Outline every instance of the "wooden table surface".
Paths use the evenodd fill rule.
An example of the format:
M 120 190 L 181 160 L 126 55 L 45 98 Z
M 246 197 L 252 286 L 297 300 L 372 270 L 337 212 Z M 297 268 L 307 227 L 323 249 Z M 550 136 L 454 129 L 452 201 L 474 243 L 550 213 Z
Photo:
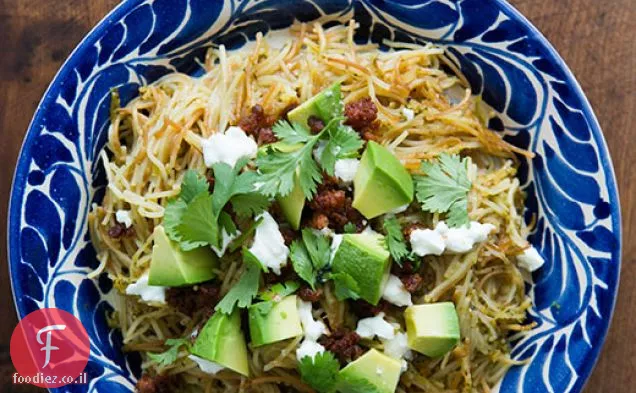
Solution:
M 621 196 L 624 247 L 620 290 L 613 322 L 599 362 L 585 390 L 591 393 L 624 393 L 636 391 L 636 318 L 632 312 L 636 297 L 636 170 L 632 169 L 636 134 L 636 0 L 510 0 L 513 4 L 545 34 L 565 59 L 580 82 L 592 105 L 604 131 L 615 167 Z M 0 222 L 6 222 L 6 213 L 15 161 L 26 129 L 41 96 L 62 62 L 81 39 L 118 1 L 114 0 L 0 0 L 0 128 Z M 15 314 L 6 265 L 1 267 L 0 275 L 0 392 L 33 392 L 42 390 L 34 387 L 11 385 L 10 380 L 13 369 L 9 356 L 9 338 L 17 321 Z M 6 225 L 0 224 L 0 244 L 6 244 Z M 0 263 L 5 264 L 7 256 L 5 247 L 0 247 Z

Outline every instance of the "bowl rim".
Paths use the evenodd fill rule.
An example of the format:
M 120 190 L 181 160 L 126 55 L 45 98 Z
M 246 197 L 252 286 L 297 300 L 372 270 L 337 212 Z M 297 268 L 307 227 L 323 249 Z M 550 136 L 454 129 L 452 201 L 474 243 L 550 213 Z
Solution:
M 613 322 L 616 304 L 619 292 L 623 250 L 623 234 L 620 198 L 616 174 L 608 146 L 598 119 L 583 89 L 570 68 L 552 44 L 532 22 L 506 0 L 492 0 L 502 11 L 525 28 L 529 36 L 534 38 L 546 49 L 553 60 L 563 72 L 565 82 L 573 88 L 573 93 L 581 102 L 581 111 L 588 122 L 594 142 L 597 146 L 600 163 L 605 172 L 605 185 L 608 191 L 608 202 L 613 199 L 616 203 L 612 205 L 610 212 L 613 224 L 613 232 L 616 237 L 616 248 L 611 254 L 616 266 L 611 270 L 615 284 L 610 290 L 612 296 L 608 322 L 602 326 L 602 331 L 596 344 L 589 349 L 587 357 L 592 356 L 592 361 L 582 363 L 577 380 L 583 380 L 579 390 L 583 390 L 600 358 L 600 354 L 605 344 L 608 332 Z M 18 186 L 18 181 L 23 182 L 27 171 L 25 166 L 29 163 L 31 146 L 36 133 L 34 126 L 39 124 L 46 111 L 48 102 L 53 98 L 52 91 L 60 82 L 60 77 L 79 62 L 78 54 L 97 41 L 110 26 L 118 21 L 131 10 L 144 2 L 144 0 L 123 0 L 112 9 L 89 30 L 66 58 L 45 90 L 26 129 L 16 161 L 12 179 L 7 212 L 7 262 L 11 293 L 16 314 L 19 320 L 25 316 L 25 312 L 18 302 L 13 264 L 21 262 L 17 243 L 19 238 L 21 205 L 25 191 L 24 186 Z

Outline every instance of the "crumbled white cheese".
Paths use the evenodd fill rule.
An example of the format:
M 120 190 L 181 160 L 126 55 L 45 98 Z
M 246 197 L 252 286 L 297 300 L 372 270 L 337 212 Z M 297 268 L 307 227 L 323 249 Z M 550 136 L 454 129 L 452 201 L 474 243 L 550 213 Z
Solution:
M 127 210 L 117 210 L 115 214 L 116 221 L 121 224 L 123 224 L 126 228 L 130 228 L 133 224 L 132 219 L 131 212 Z
M 383 375 L 384 371 L 380 366 L 377 366 L 376 369 L 376 374 L 379 376 Z
M 440 255 L 445 251 L 456 253 L 464 253 L 470 251 L 476 243 L 482 242 L 486 240 L 490 232 L 495 229 L 495 226 L 489 223 L 483 224 L 473 221 L 467 225 L 457 228 L 449 228 L 444 221 L 440 221 L 436 226 L 434 230 L 428 229 L 417 229 L 412 232 L 410 236 L 410 240 L 413 251 L 419 256 L 432 255 Z
M 328 333 L 326 326 L 322 321 L 316 320 L 313 318 L 312 311 L 312 303 L 298 299 L 297 306 L 300 319 L 304 334 L 304 339 L 298 348 L 296 352 L 297 359 L 300 360 L 308 355 L 313 358 L 316 354 L 325 352 L 325 348 L 317 342 L 320 336 Z
M 415 115 L 413 110 L 408 108 L 402 108 L 402 113 L 408 122 L 409 121 L 413 119 Z
M 341 234 L 336 234 L 332 237 L 330 261 L 332 261 L 333 260 L 338 249 L 343 239 L 343 235 Z
M 202 141 L 202 147 L 205 165 L 209 167 L 216 163 L 222 162 L 234 167 L 237 161 L 244 157 L 254 158 L 257 153 L 257 145 L 253 138 L 249 137 L 240 127 L 231 126 L 224 133 L 218 132 L 214 134 L 208 139 Z
M 532 273 L 542 267 L 545 261 L 538 251 L 535 247 L 531 247 L 524 250 L 521 254 L 517 256 L 517 264 L 522 268 Z
M 146 302 L 161 303 L 165 303 L 166 288 L 161 286 L 152 286 L 148 285 L 149 276 L 148 273 L 144 273 L 135 283 L 129 284 L 126 288 L 126 294 L 131 295 L 136 295 L 140 296 L 142 300 Z
M 388 339 L 382 340 L 383 345 L 384 349 L 384 353 L 388 356 L 401 361 L 401 372 L 405 372 L 408 368 L 408 362 L 404 359 L 413 359 L 413 352 L 409 349 L 408 344 L 407 334 L 403 332 L 398 332 L 392 339 Z
M 384 348 L 384 352 L 386 355 L 396 359 L 401 359 L 405 358 L 408 359 L 412 358 L 412 353 L 409 348 L 407 342 L 407 334 L 403 332 L 399 332 L 391 339 L 383 340 Z
M 432 255 L 441 255 L 445 249 L 445 243 L 444 239 L 437 231 L 429 229 L 416 229 L 410 233 L 410 241 L 413 252 L 419 256 Z
M 202 371 L 208 374 L 214 375 L 225 368 L 225 367 L 219 364 L 197 356 L 195 355 L 189 355 L 188 358 L 195 362 Z
M 464 226 L 457 228 L 450 228 L 442 221 L 437 224 L 435 230 L 444 237 L 446 245 L 446 250 L 455 253 L 462 253 L 470 251 L 473 247 L 475 243 L 479 243 L 485 241 L 491 231 L 496 228 L 491 224 L 483 224 L 474 221 L 470 222 L 468 226 Z
M 346 183 L 351 183 L 354 179 L 360 163 L 361 162 L 357 159 L 350 158 L 352 159 L 342 159 L 336 160 L 335 165 L 335 176 L 341 180 Z
M 299 361 L 308 356 L 313 359 L 317 354 L 321 354 L 325 351 L 325 347 L 318 343 L 318 342 L 305 339 L 298 347 L 296 350 L 296 356 Z
M 284 239 L 280 231 L 277 223 L 274 219 L 268 212 L 265 212 L 256 219 L 263 219 L 256 229 L 253 244 L 249 251 L 260 261 L 262 265 L 272 270 L 275 274 L 280 275 L 281 271 L 281 267 L 285 266 L 289 253 L 289 249 L 285 244 Z
M 305 338 L 315 341 L 322 335 L 327 333 L 327 329 L 325 325 L 322 321 L 316 320 L 313 318 L 312 311 L 312 304 L 309 302 L 303 301 L 299 299 L 297 304 L 299 315 L 300 320 L 304 331 Z
M 391 214 L 397 214 L 401 213 L 405 211 L 409 208 L 410 205 L 408 204 L 404 204 L 406 205 L 400 206 L 394 209 L 389 212 Z
M 372 339 L 375 335 L 382 339 L 392 339 L 395 335 L 395 327 L 389 323 L 384 318 L 384 313 L 380 313 L 373 317 L 361 319 L 358 322 L 356 332 L 361 338 Z
M 390 275 L 384 288 L 382 296 L 383 299 L 393 304 L 401 307 L 406 306 L 411 306 L 412 304 L 411 294 L 407 291 L 402 281 L 398 277 L 394 275 Z
M 211 246 L 212 249 L 218 257 L 222 257 L 225 253 L 229 244 L 237 237 L 240 235 L 240 231 L 236 230 L 238 231 L 233 235 L 228 234 L 225 228 L 223 228 L 222 232 L 221 247 Z

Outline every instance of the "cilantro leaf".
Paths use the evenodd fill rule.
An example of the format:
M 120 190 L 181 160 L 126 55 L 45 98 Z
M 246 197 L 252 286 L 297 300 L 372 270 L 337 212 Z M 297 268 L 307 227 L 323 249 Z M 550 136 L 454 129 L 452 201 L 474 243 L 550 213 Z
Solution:
M 296 240 L 291 244 L 290 254 L 293 267 L 297 274 L 314 289 L 317 282 L 317 277 L 329 265 L 331 252 L 330 245 L 326 236 L 309 229 L 302 229 L 302 241 Z
M 256 296 L 258 292 L 261 273 L 262 268 L 258 260 L 247 248 L 243 248 L 243 260 L 246 267 L 239 280 L 217 305 L 214 310 L 230 315 L 236 306 L 240 308 L 245 308 L 251 305 L 252 301 Z
M 285 144 L 291 145 L 301 143 L 307 143 L 312 136 L 306 128 L 301 125 L 294 123 L 290 123 L 284 120 L 280 120 L 272 126 L 272 130 L 279 140 L 283 140 Z
M 327 237 L 310 229 L 302 229 L 302 240 L 311 259 L 313 267 L 316 271 L 323 269 L 329 264 L 331 251 L 329 241 L 328 243 Z
M 186 204 L 191 202 L 195 197 L 204 192 L 208 192 L 209 186 L 207 180 L 196 172 L 192 170 L 188 170 L 185 174 L 181 185 L 181 189 L 180 193 L 179 198 L 185 202 Z
M 179 197 L 167 203 L 164 214 L 164 226 L 168 235 L 173 241 L 178 242 L 181 248 L 186 251 L 207 245 L 219 247 L 221 227 L 229 234 L 236 234 L 236 226 L 229 215 L 222 210 L 230 201 L 234 210 L 239 217 L 246 217 L 252 214 L 258 214 L 267 208 L 270 200 L 255 190 L 254 184 L 259 176 L 253 171 L 240 172 L 247 163 L 249 158 L 242 158 L 233 168 L 224 163 L 217 163 L 212 166 L 215 178 L 214 192 L 210 194 L 207 180 L 202 176 L 191 170 L 186 173 L 183 180 Z
M 243 194 L 234 196 L 231 200 L 232 208 L 239 218 L 245 218 L 252 215 L 256 216 L 260 214 L 265 210 L 266 210 L 270 203 L 269 198 L 261 194 L 253 192 L 254 193 Z
M 272 286 L 267 290 L 261 293 L 258 297 L 262 300 L 271 301 L 279 301 L 285 297 L 290 295 L 297 291 L 300 285 L 294 281 L 288 281 L 276 284 Z
M 452 204 L 448 213 L 447 220 L 448 225 L 452 227 L 458 227 L 469 224 L 470 220 L 469 221 L 467 200 L 463 199 Z
M 336 159 L 355 157 L 358 151 L 363 146 L 363 142 L 359 134 L 350 127 L 341 124 L 337 127 L 332 127 L 329 132 L 329 139 L 323 151 L 321 158 L 321 166 L 330 176 L 334 175 Z
M 215 178 L 215 184 L 213 196 L 215 210 L 219 211 L 229 202 L 231 198 L 237 195 L 255 193 L 254 183 L 257 181 L 258 175 L 254 172 L 248 172 L 240 173 L 241 167 L 245 165 L 245 160 L 242 160 L 233 168 L 224 163 L 217 163 L 212 166 Z
M 313 357 L 306 356 L 301 359 L 299 363 L 299 370 L 302 380 L 309 385 L 319 393 L 330 393 L 335 391 L 336 384 L 340 367 L 339 363 L 331 352 L 326 351 Z
M 178 231 L 178 227 L 182 220 L 183 215 L 187 208 L 187 203 L 181 199 L 175 199 L 168 201 L 164 213 L 164 219 L 163 223 L 167 236 L 174 241 L 180 242 L 181 238 Z
M 356 300 L 360 298 L 359 293 L 358 295 L 359 288 L 358 284 L 352 276 L 348 274 L 343 272 L 337 273 L 331 273 L 326 277 L 334 281 L 336 298 L 340 301 L 347 299 L 351 299 Z
M 312 156 L 313 148 L 318 140 L 318 136 L 313 136 L 307 143 L 297 150 L 290 152 L 285 152 L 269 148 L 266 155 L 257 158 L 256 163 L 262 174 L 259 180 L 262 184 L 258 191 L 264 194 L 271 197 L 278 195 L 284 196 L 288 194 L 292 191 L 294 184 L 294 177 L 298 172 L 301 189 L 307 198 L 311 198 L 317 189 L 317 184 L 322 177 L 318 167 Z
M 394 261 L 402 267 L 402 260 L 410 255 L 409 254 L 400 224 L 394 216 L 384 221 L 383 226 L 387 235 L 385 239 L 387 247 Z
M 327 124 L 317 135 L 311 135 L 305 124 L 290 124 L 281 120 L 271 128 L 282 144 L 291 145 L 302 145 L 293 151 L 284 151 L 270 147 L 266 149 L 266 154 L 257 157 L 256 163 L 261 175 L 262 186 L 258 190 L 266 195 L 271 197 L 279 195 L 284 196 L 290 193 L 295 183 L 295 177 L 298 173 L 300 186 L 306 198 L 311 199 L 317 189 L 317 184 L 322 178 L 321 171 L 313 157 L 313 149 L 319 140 L 326 139 L 326 144 L 321 157 L 321 165 L 323 170 L 333 176 L 335 163 L 338 158 L 354 156 L 363 144 L 358 134 L 349 127 L 342 124 L 344 108 L 339 84 L 335 84 L 322 92 L 322 98 L 315 103 L 318 116 Z
M 181 222 L 176 228 L 181 240 L 180 245 L 182 250 L 187 251 L 209 244 L 216 245 L 218 241 L 218 234 L 219 228 L 212 204 L 212 197 L 207 193 L 202 193 L 195 197 L 186 207 L 181 218 Z
M 171 347 L 167 351 L 160 353 L 148 353 L 148 357 L 154 362 L 161 366 L 166 366 L 174 363 L 178 356 L 179 349 L 184 345 L 188 347 L 190 346 L 190 340 L 186 338 L 179 338 L 177 339 L 167 339 L 164 344 Z
M 436 162 L 422 162 L 421 169 L 425 176 L 415 176 L 416 197 L 421 204 L 423 210 L 438 213 L 449 212 L 447 220 L 449 226 L 456 227 L 468 224 L 467 197 L 472 184 L 468 178 L 467 169 L 467 158 L 461 159 L 459 155 L 450 155 L 443 152 Z
M 293 267 L 298 276 L 310 285 L 315 290 L 316 278 L 312 262 L 307 250 L 302 242 L 298 240 L 294 240 L 290 247 L 290 256 Z

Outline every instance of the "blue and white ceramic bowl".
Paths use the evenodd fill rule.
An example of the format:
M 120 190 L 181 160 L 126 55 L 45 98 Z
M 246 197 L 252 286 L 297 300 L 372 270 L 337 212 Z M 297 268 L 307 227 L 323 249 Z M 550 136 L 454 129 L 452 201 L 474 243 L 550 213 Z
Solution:
M 527 218 L 537 213 L 539 223 L 531 239 L 548 261 L 534 276 L 536 284 L 528 288 L 535 305 L 530 314 L 539 326 L 514 343 L 513 357 L 530 359 L 528 365 L 511 368 L 498 388 L 500 392 L 580 392 L 596 361 L 611 318 L 618 283 L 621 243 L 619 203 L 612 166 L 598 122 L 574 77 L 548 42 L 527 20 L 502 0 L 130 0 L 122 2 L 89 34 L 68 59 L 46 93 L 29 128 L 16 169 L 9 214 L 9 261 L 17 310 L 21 317 L 41 307 L 57 307 L 76 315 L 87 329 L 91 343 L 91 357 L 86 370 L 90 383 L 58 389 L 70 392 L 131 392 L 140 373 L 139 356 L 124 356 L 120 350 L 121 334 L 108 328 L 104 316 L 111 308 L 112 285 L 104 275 L 95 281 L 85 277 L 98 264 L 87 234 L 87 214 L 91 203 L 102 198 L 105 179 L 96 158 L 107 137 L 110 89 L 119 86 L 124 104 L 137 93 L 137 88 L 175 70 L 194 74 L 199 71 L 197 63 L 210 43 L 220 43 L 237 48 L 260 32 L 286 28 L 296 20 L 346 21 L 353 17 L 361 24 L 355 39 L 360 41 L 389 39 L 410 42 L 432 41 L 445 46 L 475 90 L 500 114 L 490 126 L 504 133 L 509 140 L 536 153 L 536 159 L 522 163 L 521 177 L 529 196 Z

